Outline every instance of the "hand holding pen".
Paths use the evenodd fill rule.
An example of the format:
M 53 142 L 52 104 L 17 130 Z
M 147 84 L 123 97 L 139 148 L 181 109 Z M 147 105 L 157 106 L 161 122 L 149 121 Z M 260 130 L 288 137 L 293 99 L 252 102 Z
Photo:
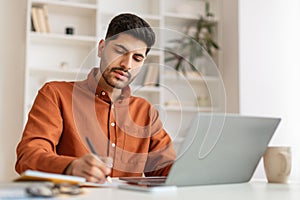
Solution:
M 108 176 L 111 172 L 112 164 L 112 158 L 106 157 L 100 157 L 96 155 L 96 152 L 93 146 L 89 140 L 90 139 L 86 139 L 90 149 L 92 153 L 88 154 L 85 155 L 79 158 L 74 160 L 65 170 L 65 174 L 84 177 L 88 182 L 103 183 L 107 180 L 108 182 L 112 179 Z
M 88 137 L 86 137 L 86 141 L 92 153 L 97 156 L 98 159 L 104 163 L 106 167 L 111 169 L 113 165 L 113 161 L 111 157 L 106 157 L 98 156 L 96 151 L 92 143 Z M 106 176 L 106 180 L 111 183 L 112 181 L 111 177 L 110 176 Z

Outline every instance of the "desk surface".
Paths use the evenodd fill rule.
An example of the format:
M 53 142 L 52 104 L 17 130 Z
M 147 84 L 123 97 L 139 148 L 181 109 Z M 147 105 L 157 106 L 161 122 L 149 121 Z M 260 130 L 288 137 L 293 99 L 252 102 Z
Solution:
M 265 182 L 259 182 L 251 181 L 253 182 L 238 184 L 212 185 L 208 186 L 180 187 L 174 191 L 152 192 L 143 192 L 126 190 L 115 188 L 86 188 L 85 194 L 77 196 L 71 199 L 103 199 L 110 200 L 108 199 L 137 200 L 148 200 L 153 199 L 157 200 L 176 199 L 180 200 L 185 199 L 203 199 L 218 200 L 222 199 L 239 200 L 264 200 L 268 199 L 273 200 L 300 200 L 300 183 L 278 184 L 269 184 Z
M 269 184 L 263 181 L 252 181 L 248 183 L 215 185 L 211 185 L 188 187 L 179 187 L 175 190 L 155 192 L 147 192 L 135 191 L 120 189 L 114 186 L 95 188 L 83 188 L 84 193 L 76 196 L 60 196 L 53 199 L 101 199 L 110 200 L 114 199 L 129 200 L 156 200 L 179 199 L 177 200 L 187 199 L 191 200 L 196 199 L 201 199 L 218 200 L 222 199 L 239 200 L 277 200 L 300 200 L 300 183 L 278 184 Z M 1 188 L 5 195 L 12 192 L 11 196 L 16 196 L 16 192 L 20 190 L 13 190 L 14 184 L 2 184 L 0 188 Z M 10 188 L 10 190 L 3 190 L 4 186 Z M 4 197 L 3 195 L 0 191 L 0 197 Z

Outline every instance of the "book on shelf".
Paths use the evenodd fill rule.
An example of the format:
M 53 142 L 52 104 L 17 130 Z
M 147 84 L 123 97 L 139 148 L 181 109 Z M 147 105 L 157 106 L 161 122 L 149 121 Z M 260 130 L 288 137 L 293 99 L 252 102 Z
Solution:
M 32 17 L 33 25 L 32 29 L 36 32 L 50 33 L 50 27 L 48 17 L 48 10 L 46 6 L 44 5 L 42 6 L 36 6 L 32 7 Z
M 35 28 L 33 21 L 32 14 L 31 17 L 31 31 L 34 32 L 36 31 Z
M 153 65 L 149 65 L 147 68 L 146 74 L 145 77 L 143 84 L 145 86 L 157 86 L 159 81 L 159 66 Z
M 42 7 L 40 7 L 36 10 L 38 10 L 38 19 L 40 27 L 40 32 L 44 32 L 42 33 L 46 32 L 46 24 L 44 15 L 44 11 L 43 11 Z
M 35 30 L 37 32 L 41 32 L 41 31 L 38 18 L 38 8 L 36 7 L 32 7 L 31 11 L 31 15 L 32 21 L 34 23 L 32 23 L 34 27 L 33 26 L 33 30 Z
M 46 5 L 43 5 L 42 8 L 44 16 L 45 23 L 46 27 L 46 32 L 49 33 L 51 32 L 49 21 L 49 18 L 48 9 Z

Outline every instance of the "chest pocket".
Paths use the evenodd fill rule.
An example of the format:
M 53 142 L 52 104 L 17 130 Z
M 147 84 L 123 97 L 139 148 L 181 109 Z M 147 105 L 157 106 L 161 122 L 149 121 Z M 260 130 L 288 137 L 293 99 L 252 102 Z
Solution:
M 122 162 L 129 164 L 134 164 L 132 165 L 140 164 L 145 165 L 147 160 L 147 157 L 149 149 L 150 141 L 150 131 L 149 127 L 145 127 L 135 126 L 124 125 L 123 127 L 124 135 L 123 145 L 121 157 Z

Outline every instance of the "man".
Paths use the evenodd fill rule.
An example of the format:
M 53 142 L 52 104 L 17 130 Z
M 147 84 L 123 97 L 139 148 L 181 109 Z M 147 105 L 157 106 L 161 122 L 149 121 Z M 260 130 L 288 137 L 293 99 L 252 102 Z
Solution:
M 103 183 L 107 175 L 118 177 L 123 176 L 141 176 L 144 172 L 145 176 L 166 176 L 175 158 L 175 152 L 170 138 L 163 128 L 156 109 L 148 102 L 141 98 L 131 96 L 129 85 L 139 73 L 148 53 L 155 41 L 155 34 L 147 22 L 133 14 L 122 14 L 117 16 L 110 22 L 105 39 L 100 41 L 98 47 L 98 55 L 101 59 L 100 67 L 92 70 L 85 81 L 69 82 L 54 82 L 46 83 L 39 91 L 28 117 L 28 121 L 24 130 L 22 138 L 17 148 L 16 172 L 21 173 L 27 169 L 31 169 L 55 173 L 60 173 L 85 177 L 87 181 Z M 106 166 L 101 157 L 109 157 L 113 159 L 112 169 Z M 98 156 L 90 152 L 90 147 L 87 143 L 87 139 L 92 143 Z

